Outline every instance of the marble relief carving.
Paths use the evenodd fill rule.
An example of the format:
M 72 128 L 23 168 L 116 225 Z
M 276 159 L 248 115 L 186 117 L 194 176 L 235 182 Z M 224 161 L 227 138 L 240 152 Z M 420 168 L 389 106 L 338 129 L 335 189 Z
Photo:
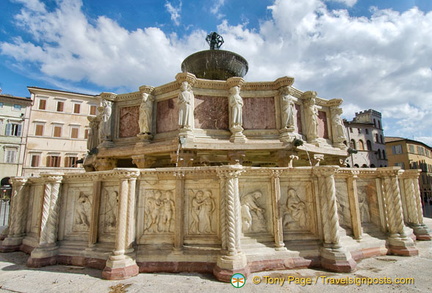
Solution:
M 339 224 L 343 227 L 351 227 L 351 223 L 349 205 L 348 200 L 347 193 L 345 193 L 346 189 L 341 191 L 340 189 L 337 189 L 336 196 L 337 209 L 339 221 Z
M 79 230 L 88 230 L 88 229 L 90 225 L 90 216 L 91 208 L 92 204 L 90 196 L 81 191 L 78 196 L 77 200 L 75 204 L 75 218 L 74 216 L 75 227 Z
M 145 197 L 144 220 L 144 232 L 149 234 L 158 233 L 172 233 L 174 229 L 174 210 L 175 206 L 174 201 L 174 196 L 171 190 L 166 191 L 158 190 L 147 190 Z
M 262 196 L 262 192 L 258 190 L 257 191 L 251 192 L 244 195 L 240 198 L 241 207 L 242 229 L 243 233 L 254 232 L 261 232 L 266 231 L 266 220 L 264 215 L 265 211 L 260 205 L 258 201 Z
M 191 190 L 189 191 L 190 197 L 190 210 L 189 231 L 190 234 L 215 234 L 215 220 L 214 220 L 216 205 L 211 191 L 209 190 L 204 191 L 202 190 L 195 191 Z
M 370 222 L 370 214 L 369 205 L 366 194 L 364 188 L 359 188 L 358 190 L 358 194 L 359 206 L 361 222 L 363 223 Z
M 105 201 L 103 217 L 105 230 L 107 232 L 114 232 L 117 224 L 117 211 L 119 196 L 118 191 L 115 191 L 110 188 L 105 188 L 104 190 L 103 188 L 102 196 L 104 197 Z
M 307 229 L 308 225 L 308 214 L 306 204 L 304 201 L 302 201 L 298 195 L 296 190 L 291 187 L 288 191 L 288 195 L 284 209 L 285 211 L 283 214 L 283 226 L 290 230 L 302 230 Z

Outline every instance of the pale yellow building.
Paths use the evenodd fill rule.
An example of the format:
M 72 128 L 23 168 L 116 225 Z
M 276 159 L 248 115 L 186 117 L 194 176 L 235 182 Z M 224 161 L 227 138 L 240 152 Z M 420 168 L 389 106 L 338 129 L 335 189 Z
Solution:
M 34 175 L 46 171 L 54 171 L 58 170 L 63 172 L 74 171 L 78 169 L 82 169 L 82 165 L 79 163 L 85 156 L 87 152 L 87 140 L 89 128 L 88 115 L 97 115 L 97 108 L 99 104 L 97 96 L 71 92 L 33 87 L 29 87 L 33 104 L 29 122 L 29 127 L 26 152 L 24 160 L 23 176 Z
M 422 171 L 419 180 L 422 199 L 430 201 L 432 197 L 432 148 L 421 142 L 404 138 L 396 137 L 385 137 L 386 147 L 386 151 L 388 155 L 388 160 L 389 166 L 398 166 L 404 169 L 421 169 Z

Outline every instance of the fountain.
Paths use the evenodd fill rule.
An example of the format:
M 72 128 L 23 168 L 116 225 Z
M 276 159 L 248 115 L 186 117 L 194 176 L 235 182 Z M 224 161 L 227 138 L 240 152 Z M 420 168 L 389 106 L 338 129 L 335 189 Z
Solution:
M 223 40 L 215 33 L 208 36 L 211 50 L 192 54 L 183 62 L 182 69 L 173 82 L 156 87 L 144 85 L 134 92 L 121 94 L 100 93 L 99 115 L 91 119 L 91 131 L 88 143 L 89 154 L 84 162 L 87 173 L 47 173 L 37 177 L 18 177 L 11 179 L 14 188 L 8 229 L 0 246 L 2 252 L 20 250 L 29 253 L 28 266 L 35 267 L 57 264 L 65 264 L 100 268 L 105 279 L 124 279 L 144 272 L 212 272 L 220 281 L 229 281 L 234 273 L 248 274 L 256 271 L 310 267 L 321 267 L 327 270 L 345 272 L 355 270 L 357 260 L 382 254 L 414 255 L 418 253 L 413 238 L 430 241 L 431 235 L 424 223 L 418 185 L 419 170 L 402 170 L 396 167 L 383 168 L 351 169 L 341 165 L 348 153 L 340 117 L 342 99 L 322 99 L 313 91 L 303 92 L 293 87 L 294 80 L 291 76 L 265 82 L 247 82 L 243 78 L 248 68 L 246 60 L 234 53 L 218 50 Z

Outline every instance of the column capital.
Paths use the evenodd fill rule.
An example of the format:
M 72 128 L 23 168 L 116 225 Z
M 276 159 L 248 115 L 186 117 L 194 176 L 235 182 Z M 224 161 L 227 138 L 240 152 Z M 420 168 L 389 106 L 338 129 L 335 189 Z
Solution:
M 314 175 L 319 177 L 324 176 L 322 177 L 327 177 L 335 174 L 340 168 L 339 166 L 316 166 L 312 168 L 312 170 Z
M 229 166 L 225 166 L 221 167 L 216 170 L 219 177 L 222 178 L 229 179 L 233 178 L 237 178 L 239 177 L 241 173 L 245 171 L 243 167 L 244 166 L 238 165 L 227 165 Z
M 55 173 L 43 173 L 40 175 L 44 182 L 59 183 L 63 180 L 64 173 L 57 172 Z
M 21 177 L 14 177 L 10 179 L 10 181 L 11 185 L 15 186 L 19 186 L 24 185 L 26 184 L 29 178 L 27 177 L 23 177 L 19 176 Z
M 400 167 L 386 167 L 382 168 L 378 168 L 377 171 L 379 177 L 395 177 L 402 174 L 403 172 Z

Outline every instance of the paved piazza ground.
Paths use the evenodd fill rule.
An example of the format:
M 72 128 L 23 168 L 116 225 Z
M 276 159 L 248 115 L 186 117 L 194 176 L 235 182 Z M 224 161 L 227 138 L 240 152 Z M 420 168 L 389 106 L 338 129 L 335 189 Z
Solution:
M 253 274 L 246 280 L 246 284 L 241 288 L 234 288 L 231 284 L 218 282 L 212 275 L 195 274 L 191 273 L 171 274 L 142 274 L 126 280 L 118 281 L 101 280 L 101 271 L 93 269 L 71 266 L 53 266 L 40 269 L 30 269 L 25 266 L 27 255 L 21 252 L 9 253 L 0 253 L 0 292 L 59 292 L 63 293 L 74 292 L 104 292 L 108 293 L 139 292 L 258 292 L 354 292 L 358 291 L 375 292 L 432 292 L 432 242 L 428 241 L 416 242 L 420 252 L 419 256 L 413 257 L 388 256 L 366 259 L 360 262 L 356 271 L 348 274 L 337 273 L 308 269 L 264 272 Z M 425 223 L 432 229 L 432 219 L 425 217 Z M 371 285 L 361 283 L 373 283 Z

